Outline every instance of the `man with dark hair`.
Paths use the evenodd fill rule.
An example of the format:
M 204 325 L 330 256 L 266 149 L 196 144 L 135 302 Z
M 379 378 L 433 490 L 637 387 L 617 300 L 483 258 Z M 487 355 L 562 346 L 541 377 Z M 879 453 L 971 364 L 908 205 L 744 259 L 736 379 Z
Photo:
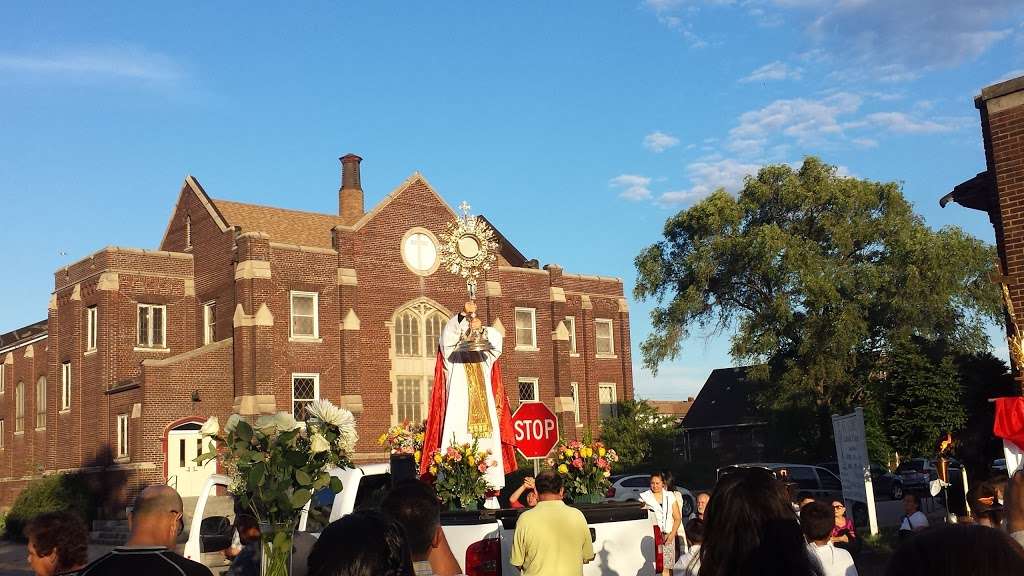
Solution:
M 80 572 L 80 576 L 109 576 L 135 574 L 150 576 L 212 576 L 211 570 L 201 564 L 178 555 L 173 549 L 183 528 L 183 505 L 180 495 L 172 488 L 165 485 L 154 485 L 143 490 L 137 497 L 129 517 L 130 536 L 126 545 L 116 548 L 96 560 Z
M 544 471 L 536 477 L 535 484 L 539 500 L 535 507 L 520 514 L 516 526 L 510 563 L 522 569 L 523 576 L 580 576 L 584 563 L 590 562 L 595 556 L 586 519 L 579 510 L 566 506 L 562 500 L 564 489 L 561 476 L 551 471 Z
M 431 551 L 437 548 L 443 535 L 440 523 L 440 503 L 433 489 L 423 482 L 416 480 L 408 480 L 398 484 L 387 494 L 381 504 L 380 509 L 398 523 L 404 531 L 411 555 L 416 576 L 433 576 L 434 572 L 429 561 Z
M 832 507 L 824 502 L 812 501 L 803 506 L 800 513 L 800 524 L 808 543 L 809 548 L 822 567 L 825 576 L 858 576 L 852 557 L 848 551 L 835 547 L 830 540 L 835 516 Z
M 36 576 L 52 576 L 81 568 L 87 563 L 88 547 L 88 530 L 81 518 L 70 512 L 62 511 L 41 514 L 29 521 L 24 530 L 24 534 L 27 539 L 28 562 Z

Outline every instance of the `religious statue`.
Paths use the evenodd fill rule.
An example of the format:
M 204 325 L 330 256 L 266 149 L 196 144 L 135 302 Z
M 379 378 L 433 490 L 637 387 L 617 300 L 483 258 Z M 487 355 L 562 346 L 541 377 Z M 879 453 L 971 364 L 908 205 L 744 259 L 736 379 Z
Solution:
M 426 425 L 423 454 L 428 455 L 439 449 L 443 450 L 453 443 L 460 444 L 477 440 L 479 448 L 489 451 L 493 464 L 484 475 L 491 491 L 485 502 L 486 508 L 498 508 L 496 495 L 504 485 L 504 476 L 516 469 L 511 415 L 501 378 L 499 359 L 502 350 L 503 336 L 497 329 L 484 326 L 476 314 L 476 282 L 480 272 L 488 269 L 495 258 L 496 243 L 486 222 L 468 215 L 469 206 L 464 202 L 461 206 L 464 214 L 463 218 L 449 226 L 448 233 L 443 236 L 442 258 L 450 271 L 466 279 L 470 300 L 464 304 L 462 311 L 449 319 L 439 338 L 434 381 Z M 420 466 L 420 474 L 425 476 L 429 467 L 429 457 L 423 457 Z

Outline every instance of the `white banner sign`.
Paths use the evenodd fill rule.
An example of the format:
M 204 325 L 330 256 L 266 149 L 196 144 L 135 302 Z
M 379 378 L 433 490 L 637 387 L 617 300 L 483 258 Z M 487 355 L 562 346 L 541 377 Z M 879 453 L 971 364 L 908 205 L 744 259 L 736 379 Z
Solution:
M 868 502 L 865 487 L 865 473 L 869 464 L 864 426 L 863 413 L 862 408 L 857 408 L 853 414 L 841 416 L 832 416 L 838 465 L 843 489 L 844 499 L 860 502 Z

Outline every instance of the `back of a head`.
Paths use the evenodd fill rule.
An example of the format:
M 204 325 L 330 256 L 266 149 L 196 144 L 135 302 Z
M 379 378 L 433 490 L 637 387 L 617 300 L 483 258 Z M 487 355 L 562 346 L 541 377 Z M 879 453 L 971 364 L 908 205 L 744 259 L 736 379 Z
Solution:
M 25 527 L 24 534 L 33 545 L 37 554 L 45 557 L 57 549 L 57 563 L 56 567 L 59 572 L 67 571 L 86 564 L 88 555 L 88 530 L 84 521 L 73 513 L 64 511 L 41 514 L 30 520 Z
M 563 487 L 563 481 L 560 475 L 552 471 L 543 471 L 535 478 L 535 484 L 538 494 L 543 494 L 556 495 L 560 493 Z
M 835 525 L 835 512 L 831 505 L 818 501 L 813 501 L 803 506 L 800 512 L 800 524 L 804 535 L 811 541 L 818 541 L 828 537 L 831 533 Z
M 428 485 L 418 480 L 407 480 L 394 487 L 385 497 L 381 504 L 381 511 L 393 518 L 403 528 L 412 556 L 417 557 L 427 554 L 432 547 L 435 534 L 440 522 L 440 503 L 434 490 Z
M 767 470 L 757 468 L 741 469 L 722 477 L 715 487 L 705 513 L 704 541 L 701 547 L 701 565 L 700 576 L 735 576 L 751 566 L 754 558 L 762 556 L 761 549 L 776 546 L 775 554 L 768 554 L 768 558 L 779 558 L 786 562 L 806 563 L 809 571 L 810 564 L 804 541 L 788 498 L 786 487 Z M 805 567 L 801 564 L 794 573 L 798 573 Z
M 951 524 L 928 529 L 905 541 L 897 550 L 888 563 L 885 574 L 891 576 L 1012 576 L 1024 574 L 1024 549 L 1002 530 L 979 525 L 961 524 Z
M 401 527 L 392 519 L 378 511 L 361 510 L 345 516 L 326 527 L 313 547 L 308 559 L 308 576 L 413 576 L 411 556 Z
M 181 497 L 174 488 L 164 485 L 153 485 L 142 490 L 134 500 L 132 511 L 132 515 L 136 522 L 140 521 L 152 516 L 165 514 L 173 511 L 182 512 L 183 508 Z
M 698 518 L 691 518 L 684 526 L 684 531 L 687 539 L 691 545 L 696 544 L 700 544 L 704 541 L 705 529 L 705 525 L 704 521 Z

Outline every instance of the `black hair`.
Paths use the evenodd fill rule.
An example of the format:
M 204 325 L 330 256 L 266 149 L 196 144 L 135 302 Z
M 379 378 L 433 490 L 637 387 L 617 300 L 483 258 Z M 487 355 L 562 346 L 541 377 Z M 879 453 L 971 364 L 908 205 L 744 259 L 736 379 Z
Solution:
M 543 471 L 535 478 L 535 484 L 538 495 L 543 494 L 559 494 L 563 487 L 563 480 L 560 475 L 552 471 Z
M 307 560 L 308 576 L 413 576 L 411 555 L 401 527 L 393 520 L 379 511 L 361 510 L 345 516 L 327 526 L 314 545 Z
M 808 499 L 813 501 L 814 497 L 809 492 L 805 491 L 801 491 L 797 493 L 795 502 L 798 504 Z
M 831 505 L 823 502 L 815 501 L 804 505 L 800 512 L 800 524 L 804 534 L 810 541 L 818 541 L 830 535 L 835 525 L 835 513 Z
M 684 531 L 687 539 L 691 545 L 702 543 L 704 539 L 705 525 L 704 521 L 698 518 L 692 518 L 684 525 Z
M 419 480 L 406 480 L 396 485 L 384 498 L 380 506 L 381 511 L 393 518 L 403 528 L 411 553 L 415 556 L 424 556 L 431 549 L 436 531 L 440 523 L 440 503 L 433 488 Z
M 1014 576 L 1024 573 L 1024 549 L 1006 533 L 998 529 L 980 525 L 962 524 L 951 524 L 925 530 L 902 544 L 891 558 L 884 574 L 888 576 Z
M 57 511 L 38 515 L 28 522 L 23 532 L 39 556 L 47 556 L 56 550 L 57 554 L 56 568 L 59 573 L 87 564 L 88 551 L 88 530 L 83 520 L 75 514 L 67 511 Z
M 909 498 L 913 501 L 916 507 L 920 510 L 921 504 L 920 496 L 914 493 L 910 492 L 906 492 L 903 499 Z

